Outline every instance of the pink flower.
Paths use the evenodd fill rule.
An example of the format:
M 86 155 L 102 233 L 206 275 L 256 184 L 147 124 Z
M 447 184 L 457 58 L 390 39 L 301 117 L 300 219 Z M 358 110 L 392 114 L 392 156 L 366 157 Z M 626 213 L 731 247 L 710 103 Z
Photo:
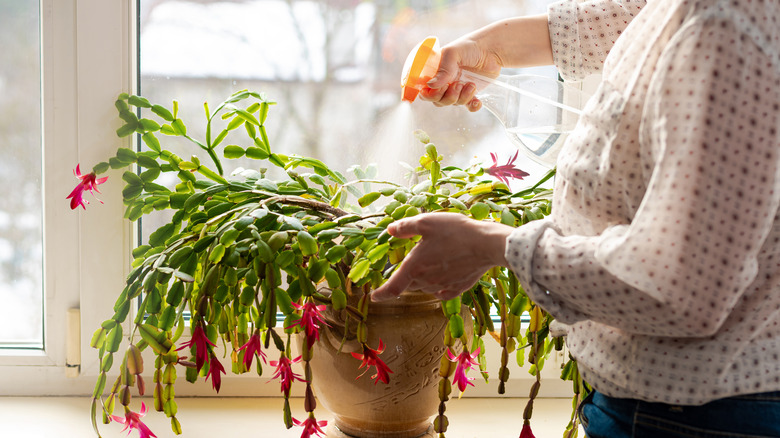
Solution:
M 245 352 L 243 361 L 246 369 L 250 371 L 252 363 L 255 353 L 266 363 L 266 357 L 265 353 L 261 350 L 262 342 L 259 331 L 255 331 L 254 335 L 238 350 L 245 350 Z
M 519 151 L 504 165 L 498 165 L 497 156 L 494 152 L 490 154 L 494 164 L 489 168 L 485 169 L 485 172 L 495 177 L 506 184 L 508 187 L 509 183 L 508 178 L 514 178 L 520 180 L 529 175 L 529 174 L 512 165 L 517 158 Z
M 292 384 L 296 380 L 306 382 L 300 375 L 293 372 L 292 369 L 292 364 L 299 362 L 301 359 L 301 355 L 291 361 L 284 353 L 280 357 L 279 361 L 270 361 L 270 365 L 277 367 L 272 378 L 273 379 L 279 378 L 281 382 L 281 390 L 287 398 L 289 396 Z
M 200 371 L 208 358 L 209 352 L 209 345 L 215 347 L 216 345 L 209 340 L 201 326 L 197 326 L 193 331 L 191 340 L 183 343 L 177 350 L 178 351 L 188 347 L 195 347 L 196 365 L 197 370 Z
M 319 340 L 319 334 L 320 324 L 327 325 L 320 313 L 327 307 L 324 305 L 316 306 L 313 301 L 307 301 L 303 306 L 296 303 L 292 303 L 297 309 L 302 311 L 300 319 L 286 328 L 298 326 L 305 332 L 306 336 L 307 347 L 311 348 L 315 342 Z
M 535 438 L 535 437 L 531 430 L 530 424 L 527 422 L 523 425 L 519 438 Z
M 327 421 L 316 421 L 313 413 L 309 413 L 309 417 L 303 422 L 297 421 L 299 420 L 292 418 L 295 425 L 304 427 L 301 438 L 309 438 L 314 435 L 318 436 L 323 437 L 325 432 L 321 428 L 327 426 Z
M 79 204 L 84 209 L 86 209 L 86 204 L 90 203 L 83 198 L 84 192 L 88 191 L 94 195 L 94 192 L 100 193 L 97 187 L 100 184 L 104 183 L 108 178 L 108 177 L 97 179 L 94 171 L 88 174 L 82 175 L 80 171 L 80 167 L 78 164 L 74 171 L 74 175 L 81 180 L 77 186 L 73 190 L 65 199 L 71 199 L 70 204 L 71 209 L 75 209 Z M 98 199 L 99 202 L 103 202 Z
M 385 347 L 382 340 L 380 338 L 378 349 L 374 350 L 364 344 L 363 345 L 364 350 L 362 354 L 352 352 L 351 355 L 357 359 L 362 360 L 362 362 L 358 369 L 365 367 L 366 369 L 358 378 L 367 372 L 369 367 L 374 366 L 376 370 L 376 374 L 372 375 L 372 379 L 375 379 L 375 384 L 380 380 L 385 384 L 389 383 L 389 373 L 394 373 L 378 356 L 383 352 Z
M 213 387 L 218 394 L 221 386 L 221 374 L 226 374 L 224 368 L 214 355 L 211 355 L 209 365 L 209 369 L 205 380 L 208 381 L 209 377 L 212 377 L 212 383 Z
M 135 413 L 126 408 L 126 412 L 125 417 L 121 417 L 112 415 L 111 418 L 115 421 L 125 425 L 125 427 L 122 431 L 128 430 L 128 435 L 136 428 L 139 432 L 139 438 L 148 438 L 152 437 L 156 438 L 156 435 L 139 419 L 146 415 L 146 407 L 144 403 L 142 403 L 142 407 L 139 413 Z
M 480 349 L 478 348 L 471 354 L 464 348 L 463 352 L 456 357 L 448 348 L 447 354 L 450 361 L 457 362 L 457 364 L 453 379 L 453 383 L 457 385 L 460 391 L 462 392 L 466 389 L 468 385 L 475 386 L 470 382 L 475 378 L 468 378 L 466 375 L 472 365 L 480 366 L 476 360 L 479 354 Z

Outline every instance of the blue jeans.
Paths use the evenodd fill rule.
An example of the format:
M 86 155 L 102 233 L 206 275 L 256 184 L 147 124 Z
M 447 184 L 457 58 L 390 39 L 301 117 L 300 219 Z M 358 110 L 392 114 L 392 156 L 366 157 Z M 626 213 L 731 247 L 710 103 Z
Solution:
M 701 406 L 678 406 L 627 399 L 620 399 L 609 397 L 595 391 L 583 401 L 580 410 L 580 418 L 584 429 L 588 438 L 757 438 L 780 437 L 780 392 L 773 392 L 733 397 L 714 401 Z

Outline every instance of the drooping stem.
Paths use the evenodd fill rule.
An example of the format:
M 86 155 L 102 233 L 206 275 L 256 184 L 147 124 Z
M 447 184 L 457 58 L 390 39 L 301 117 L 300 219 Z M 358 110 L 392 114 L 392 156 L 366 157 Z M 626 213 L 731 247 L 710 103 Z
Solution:
M 534 360 L 532 362 L 535 366 L 535 376 L 536 380 L 532 386 L 529 393 L 529 399 L 523 413 L 523 419 L 525 424 L 529 423 L 532 416 L 533 404 L 541 385 L 541 374 L 538 365 L 538 351 L 537 347 L 538 343 L 538 334 L 535 330 L 532 334 L 532 352 Z
M 443 354 L 440 360 L 440 366 L 439 373 L 440 379 L 438 389 L 439 400 L 440 400 L 437 416 L 434 421 L 434 432 L 438 433 L 439 438 L 443 438 L 448 426 L 448 419 L 445 414 L 446 410 L 446 403 L 449 399 L 452 390 L 450 378 L 454 373 L 456 366 L 449 359 L 446 354 Z M 451 335 L 449 330 L 445 329 L 444 339 L 445 351 L 453 347 L 455 340 Z
M 260 205 L 272 204 L 277 202 L 305 207 L 331 214 L 336 217 L 346 216 L 349 213 L 339 208 L 323 202 L 290 195 L 279 195 L 277 196 L 272 196 L 261 201 Z M 253 190 L 249 193 L 260 194 L 266 194 L 267 192 Z
M 499 343 L 502 350 L 501 355 L 501 359 L 499 371 L 499 377 L 498 394 L 505 394 L 505 384 L 509 377 L 508 361 L 509 351 L 508 353 L 507 342 L 508 335 L 507 328 L 507 323 L 502 323 L 500 330 L 500 336 Z M 498 268 L 493 268 L 490 275 L 494 278 L 494 283 L 498 291 L 499 307 L 501 321 L 507 322 L 508 318 L 508 314 L 506 302 L 506 294 L 503 283 L 498 277 L 500 273 Z
M 312 380 L 312 371 L 310 363 L 313 353 L 313 347 L 308 347 L 308 339 L 304 341 L 302 348 L 304 354 L 302 355 L 304 372 L 304 376 L 306 383 L 304 406 L 306 413 L 313 413 L 316 407 L 316 400 L 314 396 L 311 384 Z

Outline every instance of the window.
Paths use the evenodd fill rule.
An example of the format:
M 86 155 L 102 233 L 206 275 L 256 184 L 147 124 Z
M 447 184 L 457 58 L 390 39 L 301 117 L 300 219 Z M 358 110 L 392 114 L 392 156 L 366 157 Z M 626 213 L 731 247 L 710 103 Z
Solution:
M 0 3 L 0 44 L 4 48 L 0 55 L 0 142 L 3 146 L 4 159 L 0 164 L 0 186 L 14 188 L 6 192 L 0 211 L 0 299 L 4 304 L 0 309 L 0 348 L 20 348 L 41 349 L 43 345 L 42 226 L 42 198 L 41 183 L 42 149 L 41 145 L 40 42 L 38 0 L 25 0 Z
M 130 147 L 129 139 L 118 139 L 114 131 L 121 125 L 112 106 L 119 92 L 137 91 L 155 101 L 181 100 L 181 115 L 194 123 L 202 114 L 202 100 L 217 100 L 238 89 L 249 88 L 264 91 L 282 103 L 274 108 L 272 137 L 277 151 L 344 158 L 342 162 L 327 161 L 337 166 L 384 161 L 415 161 L 420 151 L 400 155 L 413 129 L 424 128 L 459 163 L 493 151 L 509 154 L 515 150 L 494 118 L 486 113 L 471 114 L 460 108 L 439 108 L 418 102 L 398 121 L 400 70 L 410 48 L 429 34 L 437 34 L 443 42 L 504 16 L 542 12 L 547 1 L 495 1 L 488 7 L 476 1 L 352 2 L 258 0 L 209 2 L 205 1 L 133 0 L 122 2 L 99 0 L 27 0 L 2 3 L 1 8 L 31 7 L 23 27 L 32 35 L 30 62 L 40 59 L 39 72 L 24 75 L 39 83 L 14 112 L 25 112 L 21 123 L 35 126 L 24 159 L 42 150 L 37 168 L 8 184 L 14 191 L 35 180 L 40 192 L 25 199 L 39 219 L 25 220 L 42 240 L 24 247 L 38 253 L 39 286 L 38 321 L 15 340 L 36 348 L 0 348 L 0 391 L 2 395 L 91 394 L 97 369 L 96 353 L 88 346 L 92 333 L 110 313 L 117 291 L 122 289 L 135 240 L 133 228 L 123 219 L 122 183 L 102 185 L 102 206 L 93 200 L 88 213 L 68 209 L 66 197 L 77 182 L 72 171 L 78 163 L 83 171 L 113 155 L 118 146 Z M 5 59 L 11 52 L 5 44 L 0 65 L 0 99 L 22 87 L 8 78 Z M 235 385 L 256 395 L 278 393 L 263 382 Z M 267 27 L 280 23 L 270 34 L 251 35 L 252 27 Z M 184 387 L 193 394 L 213 394 L 207 387 Z M 12 14 L 3 8 L 0 18 L 6 28 Z M 274 58 L 291 64 L 256 65 Z M 237 69 L 227 72 L 219 69 L 234 60 Z M 197 51 L 186 52 L 181 44 L 190 42 Z M 295 57 L 276 56 L 283 47 Z M 234 21 L 232 26 L 223 24 L 228 11 Z M 188 63 L 194 60 L 209 61 L 199 67 Z M 120 175 L 114 171 L 108 175 L 118 182 Z M 0 242 L 0 267 L 5 252 Z M 0 336 L 7 336 L 6 326 L 1 326 Z M 136 23 L 142 29 L 136 40 Z M 163 57 L 183 55 L 170 61 Z
M 106 187 L 102 196 L 106 204 L 97 207 L 97 200 L 88 214 L 70 210 L 66 198 L 77 182 L 72 172 L 78 163 L 87 173 L 93 165 L 113 153 L 121 143 L 114 133 L 118 123 L 110 111 L 116 97 L 122 91 L 131 90 L 133 71 L 131 38 L 135 2 L 106 2 L 102 0 L 27 0 L 1 3 L 2 33 L 10 26 L 11 11 L 24 10 L 23 20 L 14 30 L 14 38 L 4 46 L 0 70 L 3 80 L 1 98 L 26 90 L 10 115 L 3 115 L 3 119 L 17 115 L 14 125 L 0 129 L 7 161 L 12 147 L 5 136 L 22 126 L 32 126 L 32 132 L 19 159 L 31 160 L 38 154 L 38 164 L 29 164 L 31 170 L 6 185 L 7 192 L 22 191 L 28 185 L 37 185 L 39 193 L 23 200 L 34 214 L 36 202 L 38 219 L 24 219 L 32 232 L 38 233 L 38 290 L 42 290 L 38 320 L 33 326 L 41 328 L 36 336 L 35 329 L 24 329 L 19 341 L 36 348 L 0 348 L 0 387 L 4 396 L 89 393 L 94 383 L 95 356 L 88 345 L 94 327 L 112 307 L 114 299 L 103 291 L 120 289 L 129 266 L 130 227 L 122 220 L 123 206 L 114 200 L 121 199 L 121 184 Z M 6 57 L 12 55 L 8 45 L 26 43 L 24 59 L 29 62 L 23 75 L 20 71 L 11 79 L 6 68 Z M 80 368 L 84 378 L 65 379 Z M 38 336 L 34 343 L 20 340 L 24 337 Z M 24 243 L 35 252 L 36 244 Z M 3 170 L 3 177 L 11 174 Z

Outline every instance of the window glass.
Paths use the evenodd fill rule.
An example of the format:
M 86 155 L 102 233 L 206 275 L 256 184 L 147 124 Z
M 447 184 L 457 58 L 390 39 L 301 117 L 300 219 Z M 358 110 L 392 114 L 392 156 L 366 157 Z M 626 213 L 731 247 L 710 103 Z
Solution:
M 547 0 L 500 0 L 487 3 L 477 0 L 214 0 L 139 0 L 139 41 L 140 93 L 156 104 L 179 100 L 179 117 L 186 122 L 189 136 L 205 138 L 203 101 L 208 101 L 213 108 L 232 92 L 244 89 L 262 92 L 279 103 L 271 108 L 267 123 L 272 151 L 315 157 L 344 173 L 351 165 L 379 163 L 378 178 L 400 182 L 406 169 L 399 162 L 415 165 L 423 150 L 412 134 L 415 129 L 426 130 L 448 163 L 464 167 L 476 160 L 490 163 L 490 151 L 507 161 L 516 150 L 497 120 L 486 111 L 470 113 L 462 107 L 437 108 L 427 102 L 401 103 L 401 70 L 408 53 L 427 36 L 436 35 L 443 44 L 500 18 L 545 12 Z M 171 145 L 180 139 L 160 136 L 167 146 L 185 158 L 198 151 L 189 144 Z M 519 167 L 538 174 L 544 171 L 528 160 Z M 168 220 L 145 218 L 148 231 Z M 534 73 L 555 77 L 554 68 L 534 69 Z M 229 162 L 238 167 L 248 164 L 237 160 Z
M 4 153 L 0 164 L 0 186 L 4 187 L 3 201 L 0 205 L 0 303 L 0 347 L 29 348 L 41 348 L 43 344 L 42 233 L 42 170 L 41 123 L 39 0 L 16 0 L 12 1 L 0 1 L 0 105 L 0 147 Z

